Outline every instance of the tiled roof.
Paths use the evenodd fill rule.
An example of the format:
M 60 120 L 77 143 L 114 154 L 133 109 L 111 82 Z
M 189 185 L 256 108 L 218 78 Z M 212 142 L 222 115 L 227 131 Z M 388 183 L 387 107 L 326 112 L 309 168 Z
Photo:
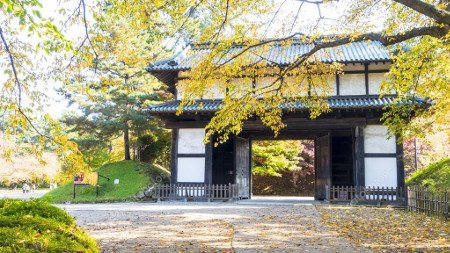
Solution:
M 335 96 L 327 99 L 331 109 L 378 109 L 388 105 L 392 104 L 394 100 L 394 96 L 386 96 L 381 98 L 376 96 Z M 185 105 L 182 112 L 214 112 L 219 110 L 223 104 L 221 100 L 199 100 L 191 105 Z M 147 109 L 151 113 L 175 113 L 180 105 L 180 101 L 177 100 L 151 106 Z M 280 108 L 287 110 L 291 109 L 298 110 L 304 110 L 308 108 L 300 100 L 299 102 L 282 104 Z M 423 105 L 427 104 L 426 100 L 418 99 L 417 98 L 416 103 Z
M 345 63 L 366 62 L 377 62 L 390 61 L 389 51 L 378 41 L 368 41 L 364 42 L 355 42 L 332 48 L 320 49 L 315 55 L 319 61 L 326 63 L 337 62 Z M 265 61 L 269 64 L 287 65 L 293 62 L 300 57 L 311 50 L 314 46 L 299 41 L 295 41 L 289 46 L 274 45 L 261 57 L 255 50 L 254 55 L 254 61 Z M 152 63 L 147 68 L 148 71 L 179 70 L 188 70 L 194 65 L 203 57 L 209 53 L 210 49 L 206 47 L 189 46 L 183 51 L 171 58 Z M 242 50 L 242 46 L 236 46 L 231 49 L 228 56 L 232 56 Z M 227 60 L 227 57 L 223 57 L 221 61 Z

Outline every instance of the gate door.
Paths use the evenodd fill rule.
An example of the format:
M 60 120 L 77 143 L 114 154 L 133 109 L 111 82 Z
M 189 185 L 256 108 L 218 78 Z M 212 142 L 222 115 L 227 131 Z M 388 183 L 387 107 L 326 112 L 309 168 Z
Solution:
M 250 163 L 250 146 L 249 139 L 239 137 L 235 137 L 235 158 L 236 178 L 235 182 L 237 186 L 239 194 L 239 197 L 244 198 L 250 198 L 250 167 L 249 169 Z
M 329 134 L 316 138 L 315 147 L 315 173 L 316 177 L 315 188 L 315 199 L 320 200 L 326 199 L 327 193 L 327 186 L 331 187 L 331 143 L 331 139 Z

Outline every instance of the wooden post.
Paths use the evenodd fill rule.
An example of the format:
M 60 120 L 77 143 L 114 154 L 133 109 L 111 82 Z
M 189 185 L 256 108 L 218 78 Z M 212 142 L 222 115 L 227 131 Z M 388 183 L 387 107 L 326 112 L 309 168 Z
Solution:
M 355 129 L 355 177 L 354 175 L 355 181 L 355 186 L 365 186 L 365 179 L 364 158 L 364 140 L 363 127 L 358 125 Z
M 74 200 L 76 196 L 76 192 L 75 189 L 76 185 L 74 183 L 73 192 L 73 198 Z

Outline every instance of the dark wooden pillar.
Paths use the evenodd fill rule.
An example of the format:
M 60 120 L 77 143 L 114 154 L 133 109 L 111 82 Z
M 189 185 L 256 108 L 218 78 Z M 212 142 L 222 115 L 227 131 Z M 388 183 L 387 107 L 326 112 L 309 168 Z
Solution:
M 396 151 L 397 171 L 397 187 L 404 187 L 405 185 L 405 179 L 404 164 L 404 160 L 403 143 L 397 143 L 396 147 Z
M 213 140 L 211 137 L 209 141 L 205 146 L 205 184 L 212 184 L 213 163 Z
M 356 127 L 355 128 L 355 134 L 354 132 L 355 140 L 355 171 L 354 175 L 355 179 L 355 186 L 365 186 L 365 177 L 364 156 L 364 137 L 363 128 L 362 126 L 358 126 Z
M 172 133 L 171 152 L 171 160 L 170 164 L 171 178 L 171 182 L 172 184 L 177 183 L 177 169 L 178 149 L 178 129 L 172 129 Z
M 253 139 L 249 138 L 249 199 L 251 199 L 252 195 L 252 140 Z
M 331 134 L 329 133 L 326 135 L 315 138 L 315 200 L 323 200 L 327 198 L 329 189 L 332 185 L 331 174 Z

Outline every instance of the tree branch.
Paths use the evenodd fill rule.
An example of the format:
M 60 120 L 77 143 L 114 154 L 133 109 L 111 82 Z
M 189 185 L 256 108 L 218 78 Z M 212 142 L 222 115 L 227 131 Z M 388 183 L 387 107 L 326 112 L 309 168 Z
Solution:
M 20 81 L 18 77 L 18 76 L 14 60 L 13 55 L 5 38 L 3 32 L 3 30 L 0 26 L 0 37 L 4 46 L 6 52 L 7 52 L 10 64 L 13 74 L 15 83 L 17 87 L 18 91 L 18 105 L 20 109 L 21 103 L 21 97 L 22 89 Z
M 393 0 L 396 2 L 406 6 L 422 14 L 431 18 L 437 22 L 443 24 L 450 25 L 450 12 L 446 10 L 438 8 L 435 6 L 426 2 L 418 0 Z
M 5 38 L 3 32 L 3 30 L 0 26 L 0 37 L 2 41 L 2 43 L 8 56 L 11 68 L 13 73 L 14 81 L 17 87 L 18 93 L 18 105 L 17 110 L 25 119 L 35 131 L 37 133 L 41 136 L 48 138 L 50 138 L 50 137 L 40 132 L 35 126 L 31 120 L 25 113 L 22 109 L 21 103 L 22 99 L 22 85 L 19 79 L 14 59 L 13 55 Z

